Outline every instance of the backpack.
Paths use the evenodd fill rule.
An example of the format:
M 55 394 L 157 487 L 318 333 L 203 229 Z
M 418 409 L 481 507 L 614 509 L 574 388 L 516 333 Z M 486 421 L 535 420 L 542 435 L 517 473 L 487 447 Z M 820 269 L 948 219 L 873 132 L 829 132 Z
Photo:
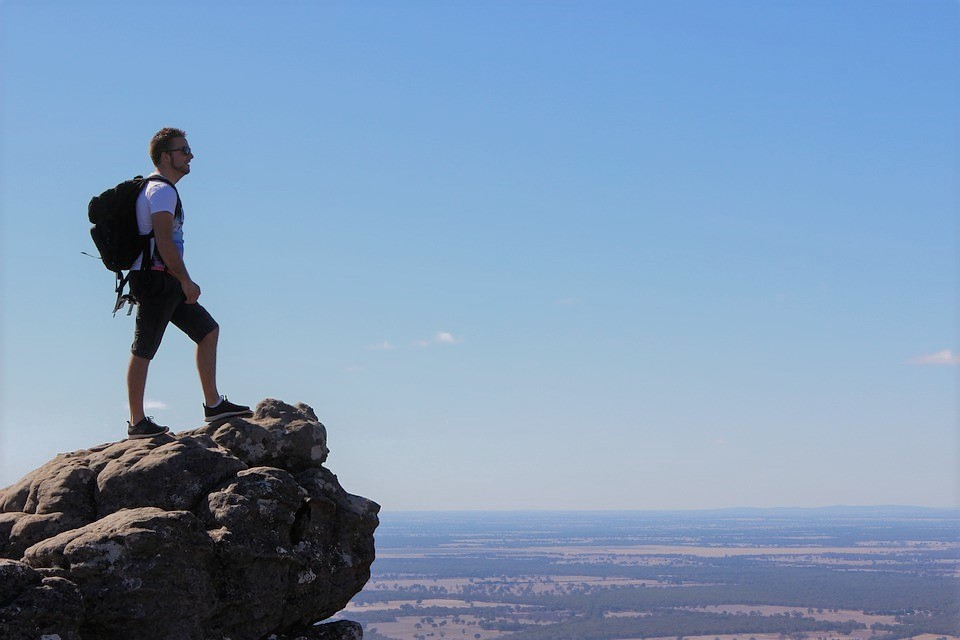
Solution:
M 138 256 L 142 256 L 141 269 L 148 269 L 150 265 L 149 248 L 153 233 L 141 235 L 137 224 L 136 203 L 139 194 L 151 180 L 158 180 L 174 186 L 171 182 L 161 176 L 152 175 L 147 178 L 138 175 L 115 186 L 92 198 L 88 206 L 88 218 L 93 225 L 90 231 L 93 241 L 100 253 L 100 258 L 107 269 L 115 273 L 117 298 L 113 312 L 114 316 L 126 302 L 130 304 L 127 315 L 131 314 L 136 301 L 132 295 L 122 293 L 130 276 L 123 276 L 122 271 L 129 269 Z

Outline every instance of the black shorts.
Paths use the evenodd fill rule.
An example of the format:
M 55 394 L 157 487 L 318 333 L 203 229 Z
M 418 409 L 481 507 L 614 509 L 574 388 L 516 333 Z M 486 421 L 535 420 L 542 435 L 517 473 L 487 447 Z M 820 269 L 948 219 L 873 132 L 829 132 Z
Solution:
M 131 272 L 129 281 L 131 292 L 138 302 L 134 340 L 130 351 L 135 355 L 150 360 L 155 356 L 167 326 L 171 322 L 197 344 L 211 332 L 218 328 L 218 324 L 201 304 L 186 304 L 186 299 L 178 280 L 164 271 L 145 270 Z

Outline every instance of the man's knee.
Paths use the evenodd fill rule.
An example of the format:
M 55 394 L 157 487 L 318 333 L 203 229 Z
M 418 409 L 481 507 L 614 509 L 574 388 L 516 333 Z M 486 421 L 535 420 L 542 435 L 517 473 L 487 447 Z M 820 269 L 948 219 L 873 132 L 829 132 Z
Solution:
M 218 340 L 219 334 L 219 325 L 217 325 L 205 335 L 201 342 L 202 343 L 210 344 L 211 343 L 216 344 Z
M 128 374 L 136 376 L 139 375 L 145 376 L 150 364 L 151 359 L 136 355 L 134 352 L 131 356 L 128 366 Z

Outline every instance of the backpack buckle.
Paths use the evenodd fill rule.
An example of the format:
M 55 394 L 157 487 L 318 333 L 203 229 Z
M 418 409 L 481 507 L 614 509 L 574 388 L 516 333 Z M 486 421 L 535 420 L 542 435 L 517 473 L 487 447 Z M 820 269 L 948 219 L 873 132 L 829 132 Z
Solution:
M 125 304 L 129 305 L 126 316 L 130 316 L 137 303 L 136 298 L 130 293 L 124 294 L 123 291 L 129 279 L 129 272 L 126 277 L 117 271 L 117 284 L 116 289 L 117 297 L 113 311 L 114 318 L 117 312 L 121 310 Z
M 131 294 L 121 295 L 119 293 L 113 311 L 113 316 L 115 317 L 117 312 L 121 310 L 125 304 L 129 305 L 126 315 L 129 317 L 137 304 L 136 300 Z

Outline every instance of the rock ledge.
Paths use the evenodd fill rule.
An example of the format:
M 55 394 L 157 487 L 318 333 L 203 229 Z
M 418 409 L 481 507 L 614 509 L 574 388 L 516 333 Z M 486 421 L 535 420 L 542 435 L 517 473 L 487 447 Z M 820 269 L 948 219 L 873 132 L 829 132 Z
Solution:
M 322 466 L 328 454 L 326 430 L 309 406 L 268 399 L 259 403 L 252 418 L 233 418 L 191 431 L 144 440 L 127 440 L 60 455 L 0 493 L 0 637 L 11 640 L 59 636 L 60 640 L 171 640 L 296 640 L 361 639 L 360 625 L 347 621 L 313 626 L 342 609 L 365 584 L 375 555 L 373 533 L 378 524 L 378 504 L 343 490 L 334 474 Z

